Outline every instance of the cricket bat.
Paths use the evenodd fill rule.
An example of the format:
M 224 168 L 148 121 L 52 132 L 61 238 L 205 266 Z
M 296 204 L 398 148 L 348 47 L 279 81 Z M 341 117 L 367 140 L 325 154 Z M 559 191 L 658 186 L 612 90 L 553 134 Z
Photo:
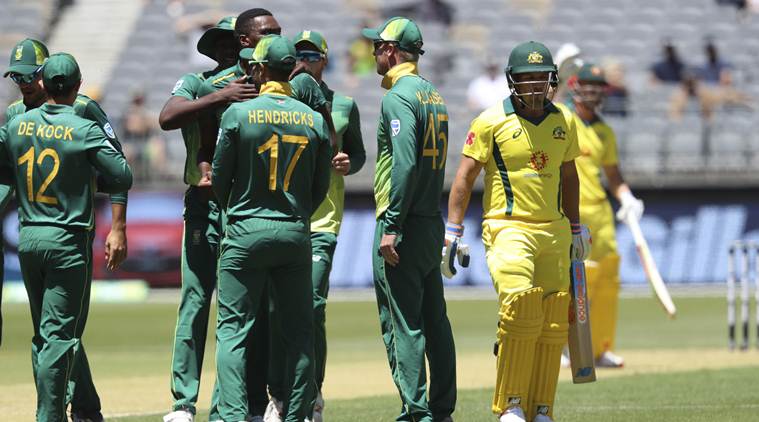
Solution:
M 641 229 L 637 218 L 632 213 L 628 213 L 624 221 L 628 226 L 633 236 L 634 242 L 640 259 L 645 271 L 646 276 L 654 291 L 659 301 L 670 318 L 674 318 L 676 314 L 676 309 L 669 292 L 660 274 Z
M 591 338 L 589 307 L 584 262 L 579 260 L 572 260 L 570 269 L 571 275 L 571 283 L 570 287 L 572 299 L 570 303 L 568 345 L 570 356 L 573 384 L 594 382 L 596 378 Z

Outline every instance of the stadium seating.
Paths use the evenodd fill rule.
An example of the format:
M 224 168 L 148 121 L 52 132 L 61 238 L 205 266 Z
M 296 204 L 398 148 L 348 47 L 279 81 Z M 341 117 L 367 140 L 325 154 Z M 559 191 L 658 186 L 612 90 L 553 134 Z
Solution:
M 759 99 L 755 68 L 759 68 L 759 15 L 739 19 L 734 8 L 718 6 L 714 0 L 683 0 L 664 2 L 657 0 L 629 0 L 538 2 L 552 6 L 546 10 L 524 0 L 473 0 L 468 2 L 448 2 L 455 9 L 454 22 L 449 29 L 438 23 L 421 21 L 427 53 L 421 63 L 421 72 L 437 84 L 449 108 L 448 183 L 452 178 L 469 123 L 475 114 L 466 107 L 466 85 L 480 73 L 486 55 L 505 64 L 508 53 L 516 43 L 529 39 L 544 41 L 554 52 L 564 42 L 574 42 L 582 48 L 586 58 L 598 62 L 611 57 L 624 64 L 630 97 L 630 117 L 623 119 L 610 119 L 618 131 L 620 150 L 627 177 L 635 184 L 645 187 L 655 174 L 658 186 L 677 186 L 698 185 L 701 177 L 730 179 L 737 172 L 759 174 L 759 144 L 750 125 L 741 122 L 759 121 L 757 111 L 738 110 L 740 118 L 730 117 L 736 112 L 717 110 L 714 121 L 728 120 L 735 123 L 727 130 L 711 130 L 703 142 L 700 130 L 668 123 L 667 112 L 673 86 L 650 86 L 649 66 L 660 58 L 662 38 L 672 39 L 687 65 L 700 65 L 704 62 L 703 41 L 706 36 L 714 38 L 723 59 L 734 65 L 734 83 L 739 90 Z M 266 7 L 273 11 L 284 28 L 285 35 L 294 35 L 298 30 L 309 28 L 323 31 L 330 44 L 331 71 L 325 76 L 333 88 L 355 98 L 361 109 L 362 127 L 368 154 L 367 169 L 352 178 L 348 190 L 370 190 L 376 149 L 374 137 L 382 92 L 377 75 L 369 75 L 354 82 L 348 76 L 346 50 L 359 31 L 368 9 L 382 10 L 410 2 L 369 0 L 354 2 L 319 0 L 309 2 L 306 10 L 298 0 L 258 1 L 255 6 Z M 127 107 L 131 92 L 138 87 L 147 93 L 147 105 L 154 111 L 159 111 L 177 78 L 185 72 L 202 70 L 191 65 L 191 41 L 175 32 L 174 21 L 166 12 L 166 0 L 147 1 L 122 53 L 119 62 L 103 88 L 105 108 L 116 122 Z M 218 0 L 210 4 L 199 0 L 185 0 L 185 13 L 201 12 L 212 6 L 215 10 L 235 13 L 251 6 L 243 0 Z M 178 132 L 167 133 L 170 155 L 179 175 L 184 151 Z M 0 16 L 5 31 L 6 20 L 18 26 L 35 18 L 12 19 Z M 24 3 L 10 2 L 22 10 L 38 10 Z M 16 30 L 34 34 L 36 30 L 13 26 Z M 740 163 L 752 166 L 754 172 L 745 172 Z M 681 173 L 693 177 L 672 177 Z M 693 112 L 685 120 L 697 118 Z

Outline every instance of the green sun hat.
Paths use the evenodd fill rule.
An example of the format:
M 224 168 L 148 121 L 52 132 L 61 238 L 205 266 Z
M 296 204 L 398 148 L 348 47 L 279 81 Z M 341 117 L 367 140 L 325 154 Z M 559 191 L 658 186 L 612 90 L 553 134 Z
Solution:
M 606 84 L 606 81 L 603 70 L 598 66 L 594 64 L 590 63 L 586 63 L 578 70 L 577 75 L 578 81 L 582 82 L 593 83 L 599 83 Z
M 374 41 L 384 41 L 397 42 L 401 49 L 413 53 L 424 54 L 424 50 L 422 50 L 423 42 L 421 31 L 417 25 L 413 20 L 402 17 L 393 17 L 388 20 L 377 28 L 366 28 L 362 30 L 362 35 Z
M 42 76 L 43 84 L 47 90 L 59 91 L 65 91 L 75 86 L 81 79 L 81 73 L 78 65 L 74 57 L 67 53 L 55 53 L 46 60 L 42 70 Z
M 304 30 L 296 35 L 293 42 L 296 45 L 302 42 L 308 43 L 312 45 L 320 52 L 326 55 L 328 51 L 328 48 L 326 40 L 320 32 L 308 30 Z
M 293 69 L 296 63 L 296 51 L 293 43 L 286 37 L 279 35 L 267 35 L 259 41 L 255 48 L 246 48 L 241 50 L 239 54 L 240 58 L 246 60 L 253 64 L 265 64 L 269 67 L 282 70 L 289 70 Z
M 506 74 L 516 74 L 534 72 L 558 72 L 549 49 L 544 44 L 533 41 L 529 41 L 518 45 L 511 51 L 505 71 Z
M 11 73 L 17 73 L 23 75 L 34 74 L 49 56 L 48 48 L 40 41 L 28 38 L 15 45 L 11 51 L 9 66 L 3 76 L 6 77 Z
M 206 56 L 216 61 L 214 54 L 216 41 L 221 37 L 233 35 L 235 25 L 237 18 L 236 16 L 226 16 L 219 21 L 215 26 L 205 31 L 197 43 L 197 51 Z

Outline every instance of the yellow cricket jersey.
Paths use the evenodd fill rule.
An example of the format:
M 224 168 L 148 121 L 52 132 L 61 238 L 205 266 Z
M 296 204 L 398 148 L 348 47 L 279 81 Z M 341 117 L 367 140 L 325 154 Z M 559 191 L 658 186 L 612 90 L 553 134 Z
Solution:
M 581 155 L 575 160 L 580 183 L 580 208 L 584 205 L 594 205 L 607 200 L 607 195 L 601 180 L 602 167 L 608 165 L 614 165 L 618 163 L 616 139 L 613 129 L 599 118 L 589 122 L 585 122 L 577 115 L 564 105 L 558 107 L 568 110 L 572 113 L 576 123 L 578 139 Z
M 536 124 L 516 114 L 510 97 L 499 104 L 486 109 L 472 122 L 462 154 L 485 164 L 485 190 L 483 200 L 483 219 L 516 218 L 539 222 L 555 221 L 563 217 L 561 206 L 561 177 L 560 170 L 562 163 L 572 160 L 579 155 L 575 121 L 568 110 L 559 108 L 548 103 L 546 116 Z

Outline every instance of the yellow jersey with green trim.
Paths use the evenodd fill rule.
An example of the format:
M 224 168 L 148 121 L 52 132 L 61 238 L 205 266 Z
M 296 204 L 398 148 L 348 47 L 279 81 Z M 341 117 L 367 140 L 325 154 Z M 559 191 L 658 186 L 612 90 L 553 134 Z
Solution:
M 532 121 L 516 114 L 511 100 L 508 96 L 503 102 L 487 109 L 473 120 L 462 151 L 464 155 L 484 164 L 485 172 L 485 189 L 483 197 L 483 219 L 501 219 L 516 218 L 529 221 L 542 222 L 554 221 L 563 217 L 561 206 L 561 165 L 579 156 L 579 150 L 575 120 L 569 110 L 557 108 L 552 102 L 546 105 L 546 113 L 540 121 Z
M 606 191 L 602 183 L 601 175 L 603 166 L 616 165 L 618 161 L 616 137 L 612 128 L 602 120 L 598 118 L 588 122 L 582 120 L 577 114 L 573 113 L 576 122 L 579 146 L 581 155 L 575 160 L 580 184 L 580 208 L 584 205 L 595 205 L 608 199 Z

